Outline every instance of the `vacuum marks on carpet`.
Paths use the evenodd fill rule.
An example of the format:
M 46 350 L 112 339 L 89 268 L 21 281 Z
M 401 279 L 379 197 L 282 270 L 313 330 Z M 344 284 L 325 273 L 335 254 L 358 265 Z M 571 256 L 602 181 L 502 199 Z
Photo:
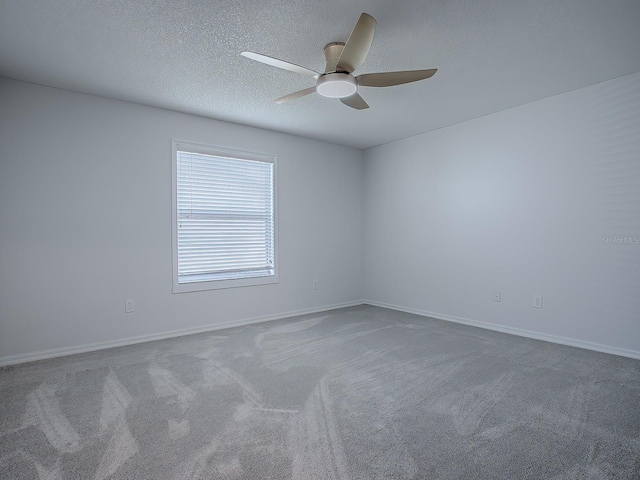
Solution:
M 220 334 L 200 334 L 40 362 L 0 370 L 0 477 L 18 480 L 117 479 L 189 480 L 314 479 L 339 480 L 375 479 L 524 478 L 640 478 L 640 362 L 515 337 L 365 306 L 226 330 Z M 545 352 L 553 361 L 528 362 L 522 352 Z

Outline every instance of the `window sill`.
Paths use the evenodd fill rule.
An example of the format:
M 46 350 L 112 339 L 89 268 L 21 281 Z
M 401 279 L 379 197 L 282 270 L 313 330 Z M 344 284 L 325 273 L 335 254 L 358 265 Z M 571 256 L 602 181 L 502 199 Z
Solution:
M 279 283 L 279 277 L 277 274 L 271 276 L 239 279 L 196 282 L 184 283 L 173 283 L 173 293 L 186 293 L 191 292 L 213 290 L 243 287 L 273 284 Z

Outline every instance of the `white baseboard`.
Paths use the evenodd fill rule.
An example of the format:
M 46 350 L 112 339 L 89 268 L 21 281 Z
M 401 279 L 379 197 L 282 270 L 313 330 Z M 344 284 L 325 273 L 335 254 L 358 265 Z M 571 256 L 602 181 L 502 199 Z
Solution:
M 10 356 L 0 357 L 0 367 L 5 366 L 47 359 L 123 346 L 170 338 L 224 329 L 228 328 L 277 320 L 290 317 L 327 311 L 353 306 L 362 305 L 363 301 L 354 301 L 308 309 L 286 312 L 278 314 L 250 318 L 193 328 L 176 330 L 154 334 L 126 338 L 119 340 L 66 347 Z
M 631 350 L 588 342 L 571 338 L 563 337 L 507 326 L 449 315 L 390 304 L 369 300 L 362 300 L 364 304 L 385 308 L 437 319 L 468 325 L 523 337 L 546 341 L 559 344 L 586 349 L 636 359 L 640 359 L 640 351 Z
M 640 351 L 619 348 L 563 337 L 517 328 L 444 314 L 395 305 L 371 300 L 362 300 L 308 309 L 286 312 L 278 314 L 237 320 L 218 324 L 134 337 L 113 341 L 73 346 L 10 356 L 0 357 L 0 367 L 76 354 L 176 337 L 277 320 L 295 316 L 316 313 L 365 304 L 452 322 L 520 336 L 570 346 L 636 359 L 640 359 Z

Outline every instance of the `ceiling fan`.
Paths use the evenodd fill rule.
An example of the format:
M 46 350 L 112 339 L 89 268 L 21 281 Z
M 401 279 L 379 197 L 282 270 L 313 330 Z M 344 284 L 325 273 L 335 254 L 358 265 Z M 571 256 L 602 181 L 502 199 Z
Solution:
M 312 87 L 281 97 L 275 101 L 279 104 L 290 101 L 316 92 L 325 97 L 334 98 L 339 98 L 342 103 L 350 107 L 360 110 L 370 107 L 358 93 L 358 87 L 384 87 L 398 85 L 417 81 L 429 78 L 435 74 L 438 69 L 404 71 L 364 74 L 355 77 L 351 74 L 363 64 L 370 48 L 377 23 L 374 17 L 366 13 L 362 13 L 346 43 L 338 42 L 329 43 L 324 49 L 326 64 L 325 73 L 319 73 L 295 64 L 257 53 L 246 51 L 240 54 L 246 57 L 282 69 L 310 76 L 316 79 L 316 85 Z

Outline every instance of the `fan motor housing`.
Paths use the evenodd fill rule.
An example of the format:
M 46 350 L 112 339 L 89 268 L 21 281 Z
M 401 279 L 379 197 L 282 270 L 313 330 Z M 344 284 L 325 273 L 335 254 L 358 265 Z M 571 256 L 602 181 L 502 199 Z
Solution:
M 337 61 L 340 57 L 344 48 L 345 44 L 342 42 L 333 42 L 328 44 L 324 48 L 324 53 L 326 62 L 329 63 L 333 60 Z

